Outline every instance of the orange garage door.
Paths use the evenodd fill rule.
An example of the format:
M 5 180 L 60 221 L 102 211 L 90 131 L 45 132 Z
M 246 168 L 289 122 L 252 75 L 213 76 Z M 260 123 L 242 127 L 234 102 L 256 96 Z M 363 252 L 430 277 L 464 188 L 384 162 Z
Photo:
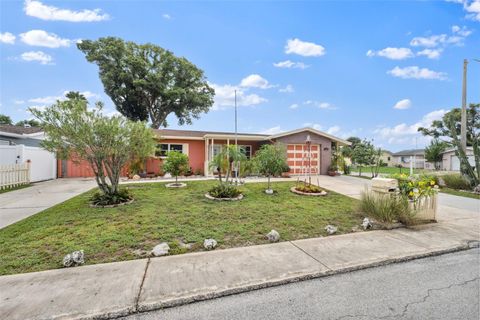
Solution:
M 308 155 L 309 157 L 308 146 L 305 144 L 287 144 L 287 158 L 288 164 L 290 168 L 290 174 L 303 174 L 307 173 L 308 169 Z M 320 162 L 320 145 L 312 144 L 310 147 L 310 154 L 311 174 L 319 174 Z

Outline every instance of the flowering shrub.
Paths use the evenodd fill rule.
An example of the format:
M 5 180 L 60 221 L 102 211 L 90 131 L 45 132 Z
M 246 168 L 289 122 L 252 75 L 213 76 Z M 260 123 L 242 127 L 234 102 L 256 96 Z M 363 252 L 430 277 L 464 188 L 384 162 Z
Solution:
M 433 195 L 438 192 L 438 184 L 435 177 L 428 176 L 424 175 L 420 176 L 409 176 L 405 174 L 394 174 L 389 177 L 397 179 L 400 193 L 406 197 L 411 200 L 416 201 L 424 197 L 428 197 Z

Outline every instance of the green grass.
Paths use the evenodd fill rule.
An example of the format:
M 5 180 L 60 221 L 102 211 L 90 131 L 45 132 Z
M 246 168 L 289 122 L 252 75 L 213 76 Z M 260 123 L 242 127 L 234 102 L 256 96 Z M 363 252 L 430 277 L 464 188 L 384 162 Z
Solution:
M 22 189 L 26 188 L 31 186 L 31 184 L 23 184 L 25 185 L 21 185 L 16 187 L 4 189 L 0 189 L 0 194 L 9 192 Z
M 449 188 L 444 187 L 440 189 L 440 192 L 452 195 L 459 196 L 476 199 L 480 200 L 480 195 L 469 192 L 457 190 Z
M 324 228 L 328 223 L 338 226 L 338 233 L 349 233 L 352 227 L 361 223 L 362 217 L 355 213 L 358 201 L 333 192 L 325 197 L 315 197 L 299 196 L 288 191 L 294 182 L 275 182 L 272 187 L 279 193 L 267 196 L 263 191 L 267 185 L 263 183 L 252 183 L 241 187 L 245 196 L 243 200 L 235 202 L 219 202 L 206 199 L 203 194 L 216 182 L 210 181 L 188 182 L 188 187 L 181 189 L 168 189 L 161 183 L 129 185 L 136 201 L 129 205 L 115 208 L 90 208 L 88 202 L 93 191 L 85 193 L 31 217 L 0 230 L 0 275 L 59 268 L 64 255 L 74 250 L 84 249 L 87 264 L 92 264 L 140 258 L 133 253 L 134 249 L 150 250 L 157 244 L 164 241 L 169 243 L 172 254 L 186 253 L 186 249 L 179 247 L 178 239 L 194 244 L 190 251 L 201 251 L 205 237 L 217 239 L 220 248 L 244 246 L 267 243 L 263 236 L 274 228 L 280 233 L 282 241 L 327 235 Z
M 408 167 L 399 168 L 395 167 L 379 167 L 379 173 L 384 174 L 391 174 L 402 173 L 409 174 L 410 172 L 410 168 Z M 365 173 L 371 173 L 371 168 L 369 167 L 363 167 L 362 170 L 362 174 Z M 425 172 L 425 170 L 421 169 L 415 169 L 413 170 L 414 174 Z M 356 172 L 351 175 L 355 175 L 355 173 L 358 173 L 358 168 L 352 166 L 351 171 Z

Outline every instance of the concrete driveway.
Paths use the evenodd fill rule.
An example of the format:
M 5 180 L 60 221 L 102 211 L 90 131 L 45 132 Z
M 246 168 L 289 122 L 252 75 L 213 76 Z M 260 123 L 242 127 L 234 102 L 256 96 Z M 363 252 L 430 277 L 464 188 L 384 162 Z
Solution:
M 0 194 L 0 229 L 55 205 L 65 201 L 73 197 L 89 190 L 96 185 L 94 179 L 57 179 L 33 184 L 33 186 L 27 188 Z

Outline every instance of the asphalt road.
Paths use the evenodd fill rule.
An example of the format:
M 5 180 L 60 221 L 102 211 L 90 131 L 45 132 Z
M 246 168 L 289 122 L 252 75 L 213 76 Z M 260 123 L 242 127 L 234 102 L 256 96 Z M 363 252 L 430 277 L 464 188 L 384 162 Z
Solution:
M 401 263 L 285 285 L 162 310 L 129 316 L 124 320 L 177 319 L 273 319 L 277 320 L 304 319 L 447 319 L 480 320 L 480 248 L 460 252 Z

